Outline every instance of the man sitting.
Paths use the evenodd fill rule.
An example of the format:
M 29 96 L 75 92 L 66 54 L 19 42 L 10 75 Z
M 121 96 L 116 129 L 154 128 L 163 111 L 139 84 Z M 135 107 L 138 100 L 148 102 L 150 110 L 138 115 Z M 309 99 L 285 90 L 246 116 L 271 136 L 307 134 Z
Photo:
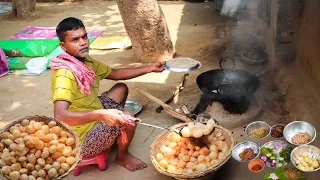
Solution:
M 111 147 L 116 140 L 118 145 L 116 162 L 131 171 L 142 169 L 148 167 L 145 163 L 135 157 L 128 152 L 128 148 L 133 138 L 136 128 L 135 123 L 130 122 L 126 115 L 131 113 L 123 112 L 123 108 L 128 94 L 128 87 L 122 83 L 115 84 L 112 88 L 98 96 L 100 80 L 106 79 L 117 80 L 124 80 L 133 78 L 151 72 L 161 72 L 164 70 L 163 66 L 166 62 L 157 62 L 147 66 L 136 68 L 129 68 L 113 69 L 89 56 L 89 39 L 84 25 L 81 20 L 71 17 L 65 19 L 60 22 L 56 29 L 57 35 L 60 41 L 60 46 L 65 52 L 52 59 L 50 67 L 54 72 L 52 76 L 52 91 L 54 107 L 54 114 L 55 118 L 63 121 L 72 127 L 78 135 L 83 144 L 83 152 L 82 156 L 86 157 L 95 155 Z

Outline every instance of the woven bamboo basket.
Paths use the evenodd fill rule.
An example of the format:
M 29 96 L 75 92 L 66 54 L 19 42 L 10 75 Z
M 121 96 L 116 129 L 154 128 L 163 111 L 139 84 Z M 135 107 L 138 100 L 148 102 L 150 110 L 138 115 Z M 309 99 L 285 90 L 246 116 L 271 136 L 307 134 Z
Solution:
M 25 116 L 27 117 L 22 117 L 14 120 L 12 121 L 0 130 L 0 134 L 2 134 L 4 132 L 9 131 L 10 127 L 26 119 L 31 120 L 33 120 L 39 122 L 43 122 L 48 123 L 51 121 L 55 121 L 58 127 L 59 125 L 64 131 L 69 132 L 67 133 L 71 135 L 71 137 L 75 139 L 75 143 L 73 145 L 73 154 L 71 154 L 75 157 L 76 161 L 70 168 L 68 171 L 54 179 L 61 179 L 65 177 L 70 174 L 70 172 L 74 170 L 80 162 L 81 160 L 81 143 L 79 138 L 72 129 L 72 128 L 65 123 L 56 119 L 43 116 Z M 9 179 L 9 176 L 1 173 L 2 175 L 8 179 Z
M 160 148 L 165 144 L 167 136 L 170 132 L 169 131 L 165 131 L 158 135 L 154 141 L 151 146 L 150 157 L 153 164 L 156 170 L 161 173 L 168 176 L 173 177 L 177 179 L 191 179 L 200 178 L 206 176 L 215 171 L 216 171 L 222 166 L 230 159 L 232 150 L 235 144 L 234 141 L 233 137 L 230 131 L 218 125 L 215 125 L 214 131 L 212 132 L 214 135 L 218 133 L 222 133 L 228 146 L 228 152 L 224 159 L 220 161 L 220 163 L 213 165 L 205 170 L 206 171 L 198 172 L 194 172 L 191 174 L 174 174 L 172 173 L 160 166 L 159 162 L 156 159 L 156 154 L 160 152 Z M 183 124 L 178 124 L 174 126 L 173 127 L 177 129 L 181 129 L 189 124 L 187 123 L 181 123 Z

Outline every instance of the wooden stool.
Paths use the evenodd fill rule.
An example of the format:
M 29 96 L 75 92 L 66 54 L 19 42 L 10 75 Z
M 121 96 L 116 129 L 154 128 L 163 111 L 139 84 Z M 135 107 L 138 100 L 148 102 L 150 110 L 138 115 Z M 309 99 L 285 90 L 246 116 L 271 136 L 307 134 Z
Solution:
M 81 173 L 81 166 L 91 165 L 94 164 L 98 164 L 99 169 L 102 171 L 106 170 L 107 168 L 107 160 L 109 156 L 110 150 L 111 149 L 106 149 L 105 151 L 93 156 L 87 157 L 83 157 L 81 161 L 73 172 L 74 177 L 75 176 L 79 176 Z

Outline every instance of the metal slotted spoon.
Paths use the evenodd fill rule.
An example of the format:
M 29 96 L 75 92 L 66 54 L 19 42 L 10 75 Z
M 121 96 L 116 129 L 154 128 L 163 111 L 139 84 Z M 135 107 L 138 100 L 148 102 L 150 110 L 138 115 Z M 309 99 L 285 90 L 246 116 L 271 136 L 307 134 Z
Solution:
M 131 121 L 136 123 L 139 124 L 146 126 L 155 128 L 159 129 L 168 130 L 177 134 L 181 136 L 182 136 L 181 130 L 179 130 L 172 128 L 162 127 L 150 124 L 144 123 L 141 122 L 141 119 L 132 117 L 128 115 L 124 115 L 124 118 L 128 120 L 132 120 Z
M 158 126 L 145 123 L 139 122 L 135 122 L 137 123 L 145 126 L 152 127 L 159 129 L 168 130 L 172 132 L 176 133 L 181 136 L 182 136 L 181 130 L 171 128 L 163 127 Z

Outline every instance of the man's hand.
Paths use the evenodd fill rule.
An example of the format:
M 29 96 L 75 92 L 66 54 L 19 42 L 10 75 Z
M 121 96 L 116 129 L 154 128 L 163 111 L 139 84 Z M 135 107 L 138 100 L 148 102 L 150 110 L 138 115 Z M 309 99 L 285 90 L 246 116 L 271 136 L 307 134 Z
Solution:
M 92 122 L 103 120 L 107 125 L 112 126 L 121 126 L 126 122 L 128 118 L 126 114 L 125 115 L 122 111 L 115 109 L 102 109 L 84 112 L 79 112 L 71 111 L 69 110 L 70 102 L 66 101 L 57 100 L 56 102 L 55 100 L 54 111 L 54 116 L 55 118 L 63 121 L 69 125 L 72 126 L 76 126 L 86 124 Z
M 110 126 L 119 126 L 123 125 L 126 121 L 126 119 L 125 115 L 122 111 L 115 109 L 102 109 L 98 111 L 101 115 L 102 121 L 103 119 L 105 123 Z
M 161 72 L 165 70 L 164 66 L 166 63 L 166 61 L 161 61 L 163 62 L 156 62 L 152 64 L 148 67 L 150 67 L 150 72 Z
M 161 72 L 165 70 L 164 66 L 166 63 L 166 61 L 161 61 L 163 62 L 156 62 L 149 65 L 136 68 L 127 68 L 113 69 L 112 71 L 106 79 L 117 80 L 125 80 L 137 77 L 151 72 Z

